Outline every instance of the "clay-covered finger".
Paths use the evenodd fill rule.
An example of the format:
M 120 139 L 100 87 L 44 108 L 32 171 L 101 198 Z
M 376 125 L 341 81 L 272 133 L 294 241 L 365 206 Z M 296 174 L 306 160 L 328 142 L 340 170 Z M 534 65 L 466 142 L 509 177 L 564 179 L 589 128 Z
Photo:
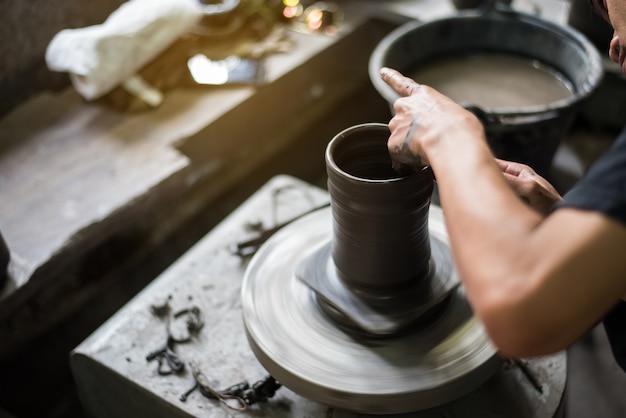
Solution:
M 380 71 L 380 75 L 382 80 L 392 87 L 396 92 L 402 96 L 409 96 L 413 94 L 419 90 L 421 86 L 416 82 L 410 78 L 406 77 L 396 70 L 387 67 L 383 67 Z

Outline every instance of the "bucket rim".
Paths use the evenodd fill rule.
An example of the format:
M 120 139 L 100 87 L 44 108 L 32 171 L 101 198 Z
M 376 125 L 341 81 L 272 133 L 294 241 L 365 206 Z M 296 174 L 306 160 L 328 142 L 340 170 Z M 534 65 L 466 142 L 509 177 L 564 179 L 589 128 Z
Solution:
M 383 60 L 391 46 L 399 39 L 421 28 L 443 24 L 448 22 L 474 20 L 497 20 L 512 19 L 565 36 L 575 42 L 589 59 L 589 70 L 584 82 L 577 86 L 571 97 L 544 104 L 519 107 L 497 107 L 477 106 L 472 104 L 460 103 L 465 107 L 469 106 L 475 109 L 479 109 L 480 113 L 496 115 L 492 120 L 522 120 L 527 121 L 534 116 L 557 112 L 562 109 L 573 107 L 591 95 L 598 87 L 604 75 L 604 65 L 599 51 L 583 34 L 574 28 L 556 23 L 524 12 L 498 9 L 497 12 L 480 13 L 479 11 L 462 11 L 450 16 L 425 21 L 419 20 L 411 20 L 399 26 L 387 34 L 377 45 L 370 56 L 368 70 L 371 82 L 380 95 L 391 105 L 401 96 L 397 93 L 380 78 L 379 72 L 384 65 Z

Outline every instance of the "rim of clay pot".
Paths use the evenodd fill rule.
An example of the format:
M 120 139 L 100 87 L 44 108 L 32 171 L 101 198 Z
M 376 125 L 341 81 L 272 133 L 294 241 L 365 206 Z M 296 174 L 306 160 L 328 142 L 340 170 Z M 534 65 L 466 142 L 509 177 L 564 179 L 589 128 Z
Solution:
M 383 134 L 390 135 L 390 131 L 387 124 L 379 123 L 363 123 L 345 129 L 333 137 L 327 146 L 325 155 L 327 167 L 342 174 L 346 180 L 358 183 L 364 183 L 385 184 L 391 182 L 402 182 L 413 176 L 430 170 L 430 167 L 424 166 L 409 175 L 402 175 L 392 170 L 391 162 L 389 165 L 389 175 L 382 178 L 369 178 L 357 175 L 347 170 L 338 163 L 336 157 L 337 148 L 342 146 L 346 137 L 353 137 L 356 135 L 370 136 L 374 134 Z

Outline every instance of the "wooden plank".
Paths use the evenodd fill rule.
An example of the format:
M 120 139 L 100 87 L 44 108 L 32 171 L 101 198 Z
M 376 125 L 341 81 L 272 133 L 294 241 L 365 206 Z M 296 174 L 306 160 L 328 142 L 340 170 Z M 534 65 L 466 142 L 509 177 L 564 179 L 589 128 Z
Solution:
M 37 97 L 0 122 L 0 228 L 12 253 L 8 282 L 0 292 L 0 337 L 6 341 L 26 340 L 62 318 L 75 308 L 72 303 L 84 303 L 98 287 L 79 289 L 76 284 L 84 267 L 79 264 L 117 234 L 127 234 L 140 225 L 147 245 L 159 246 L 179 224 L 207 207 L 218 196 L 233 188 L 270 159 L 303 136 L 327 112 L 368 84 L 366 64 L 371 48 L 393 26 L 372 20 L 359 18 L 345 26 L 339 37 L 292 33 L 297 46 L 289 53 L 267 57 L 270 83 L 257 89 L 249 87 L 217 88 L 180 88 L 169 91 L 162 106 L 150 111 L 127 113 L 116 111 L 102 102 L 86 103 L 71 90 Z M 174 206 L 185 207 L 175 218 L 169 217 Z M 72 301 L 60 307 L 55 297 Z M 82 293 L 75 300 L 68 292 Z M 129 261 L 121 258 L 117 261 L 121 266 Z M 0 352 L 14 345 L 6 343 Z

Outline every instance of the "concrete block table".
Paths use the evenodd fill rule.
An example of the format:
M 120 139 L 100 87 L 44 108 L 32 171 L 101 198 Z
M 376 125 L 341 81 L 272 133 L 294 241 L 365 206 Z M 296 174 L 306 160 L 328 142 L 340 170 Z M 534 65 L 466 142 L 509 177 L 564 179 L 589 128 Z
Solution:
M 246 339 L 241 313 L 240 289 L 248 260 L 234 253 L 237 244 L 259 235 L 250 228 L 254 226 L 272 227 L 328 203 L 328 194 L 323 190 L 288 176 L 278 176 L 273 178 L 82 343 L 71 354 L 71 366 L 83 404 L 89 415 L 96 417 L 202 417 L 261 416 L 270 418 L 299 417 L 303 418 L 354 417 L 359 415 L 333 409 L 310 401 L 282 386 L 267 402 L 251 405 L 246 411 L 236 412 L 216 400 L 205 397 L 197 390 L 190 393 L 184 402 L 179 398 L 194 386 L 191 364 L 200 370 L 214 388 L 223 389 L 244 381 L 252 384 L 269 376 L 253 355 Z M 487 382 L 476 391 L 442 407 L 407 415 L 415 418 L 448 417 L 551 417 L 560 415 L 566 377 L 566 354 L 561 353 L 545 358 L 508 362 Z M 148 355 L 166 343 L 168 328 L 171 335 L 190 336 L 189 341 L 173 344 L 173 351 L 186 363 L 182 372 L 160 375 L 158 362 L 147 360 Z M 203 325 L 189 334 L 186 325 L 193 307 L 199 309 Z

